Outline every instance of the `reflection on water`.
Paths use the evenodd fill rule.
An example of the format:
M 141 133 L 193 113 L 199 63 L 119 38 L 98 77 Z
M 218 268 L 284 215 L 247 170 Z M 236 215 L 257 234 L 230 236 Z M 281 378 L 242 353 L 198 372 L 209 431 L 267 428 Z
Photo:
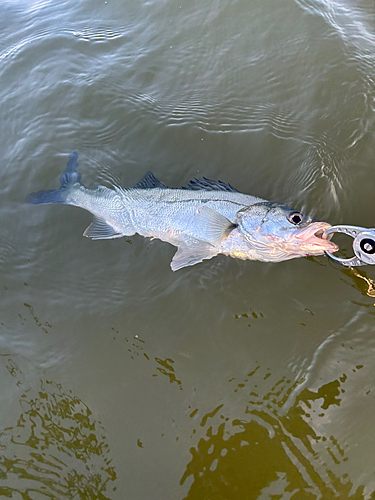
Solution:
M 351 286 L 361 292 L 364 296 L 375 297 L 375 284 L 374 280 L 368 277 L 365 271 L 354 268 L 346 268 L 342 269 L 342 273 L 351 279 L 353 283 Z M 346 282 L 348 280 L 342 280 Z
M 169 378 L 171 384 L 172 383 L 176 383 L 179 387 L 181 391 L 182 389 L 182 384 L 181 380 L 177 379 L 175 374 L 175 370 L 173 366 L 174 362 L 172 359 L 168 358 L 164 360 L 161 359 L 156 357 L 155 360 L 159 365 L 156 369 L 161 373 Z
M 22 395 L 19 402 L 23 410 L 14 424 L 4 429 L 0 435 L 0 496 L 12 498 L 18 493 L 25 499 L 39 499 L 43 498 L 58 499 L 110 499 L 111 495 L 107 490 L 117 490 L 111 484 L 117 477 L 110 457 L 103 426 L 94 417 L 88 406 L 70 391 L 66 392 L 59 383 L 47 380 L 40 380 L 40 388 L 36 391 L 29 387 Z M 6 359 L 6 369 L 17 381 L 19 386 L 22 373 L 15 361 L 10 357 Z
M 340 406 L 347 376 L 343 374 L 339 379 L 324 384 L 316 391 L 305 388 L 297 397 L 294 404 L 284 415 L 280 414 L 280 409 L 295 386 L 290 386 L 290 380 L 282 379 L 275 383 L 271 391 L 264 396 L 251 392 L 251 398 L 243 411 L 243 417 L 231 419 L 226 417 L 221 405 L 207 416 L 212 417 L 217 411 L 222 410 L 216 428 L 214 424 L 207 428 L 205 437 L 200 439 L 196 447 L 189 449 L 192 457 L 180 482 L 192 482 L 186 500 L 210 500 L 291 499 L 363 499 L 364 487 L 352 485 L 348 473 L 338 467 L 348 461 L 346 451 L 347 445 L 340 442 L 338 438 L 324 431 L 324 423 L 330 422 L 330 409 Z M 247 383 L 239 383 L 236 389 L 245 387 Z M 253 376 L 259 367 L 248 375 Z

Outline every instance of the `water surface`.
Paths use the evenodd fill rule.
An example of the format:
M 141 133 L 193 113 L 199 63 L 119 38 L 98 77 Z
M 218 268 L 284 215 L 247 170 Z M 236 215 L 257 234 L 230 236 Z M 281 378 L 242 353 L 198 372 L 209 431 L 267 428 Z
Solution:
M 70 150 L 77 149 L 84 182 L 89 187 L 117 182 L 130 187 L 149 169 L 171 188 L 185 185 L 190 178 L 202 176 L 229 182 L 240 191 L 289 204 L 330 222 L 374 226 L 375 88 L 375 9 L 373 1 L 283 0 L 146 1 L 58 1 L 1 2 L 0 7 L 0 148 L 1 155 L 0 256 L 1 305 L 0 354 L 1 387 L 0 495 L 11 498 L 228 500 L 267 499 L 371 499 L 375 493 L 374 367 L 375 361 L 375 274 L 372 268 L 342 269 L 324 257 L 272 264 L 235 260 L 222 256 L 172 274 L 169 265 L 175 249 L 168 244 L 136 237 L 110 241 L 90 241 L 81 235 L 92 219 L 88 213 L 69 206 L 33 207 L 22 203 L 29 191 L 56 188 Z

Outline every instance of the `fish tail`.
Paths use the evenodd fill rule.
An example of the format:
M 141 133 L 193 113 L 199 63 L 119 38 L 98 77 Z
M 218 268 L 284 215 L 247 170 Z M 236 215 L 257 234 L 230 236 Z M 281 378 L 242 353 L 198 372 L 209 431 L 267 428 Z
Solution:
M 71 151 L 70 153 L 68 162 L 66 168 L 59 178 L 61 185 L 58 190 L 43 190 L 36 192 L 30 193 L 25 200 L 26 203 L 35 204 L 66 204 L 66 196 L 68 188 L 77 183 L 81 184 L 81 174 L 77 171 L 78 163 L 78 155 L 76 151 Z

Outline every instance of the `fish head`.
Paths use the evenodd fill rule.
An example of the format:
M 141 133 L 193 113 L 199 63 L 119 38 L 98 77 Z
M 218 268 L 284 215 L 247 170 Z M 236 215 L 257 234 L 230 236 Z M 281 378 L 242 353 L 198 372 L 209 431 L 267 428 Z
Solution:
M 242 209 L 237 212 L 236 224 L 249 249 L 249 256 L 245 258 L 277 262 L 303 256 L 321 255 L 326 251 L 333 253 L 338 250 L 337 245 L 329 240 L 324 234 L 324 230 L 332 226 L 328 223 L 319 221 L 308 215 L 292 209 L 286 205 L 272 202 L 260 202 Z

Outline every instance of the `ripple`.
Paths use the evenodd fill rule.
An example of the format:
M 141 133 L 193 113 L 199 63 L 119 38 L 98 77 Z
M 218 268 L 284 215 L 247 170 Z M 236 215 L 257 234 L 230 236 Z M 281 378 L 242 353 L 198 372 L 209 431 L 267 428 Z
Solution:
M 329 0 L 295 0 L 298 5 L 311 14 L 321 16 L 345 42 L 351 56 L 355 58 L 357 64 L 361 67 L 363 74 L 367 76 L 373 84 L 374 80 L 373 73 L 375 54 L 374 50 L 375 44 L 375 37 L 373 21 L 375 12 L 374 6 L 364 1 L 353 2 L 349 3 L 342 0 L 331 1 Z
M 19 406 L 23 409 L 16 419 L 1 432 L 0 440 L 1 456 L 0 460 L 1 482 L 0 491 L 2 495 L 9 496 L 16 494 L 29 498 L 37 494 L 41 497 L 56 498 L 56 495 L 72 498 L 79 496 L 108 499 L 108 490 L 115 490 L 111 484 L 116 478 L 116 473 L 112 464 L 103 426 L 94 418 L 89 407 L 70 391 L 64 391 L 61 385 L 49 380 L 42 380 L 35 386 L 26 388 L 23 379 L 23 372 L 19 367 L 20 357 L 14 356 L 7 360 L 0 358 L 1 369 L 5 363 L 9 373 L 14 379 L 14 386 L 18 380 L 16 392 L 21 392 Z
M 179 126 L 192 124 L 205 131 L 213 133 L 243 132 L 253 132 L 267 129 L 277 137 L 292 137 L 299 129 L 298 125 L 300 116 L 289 109 L 284 109 L 279 105 L 269 103 L 265 104 L 247 103 L 238 99 L 232 99 L 224 104 L 220 100 L 208 102 L 200 101 L 194 96 L 184 102 L 173 105 L 173 95 L 168 104 L 164 102 L 160 107 L 162 111 L 159 116 L 159 122 L 168 126 Z
M 340 405 L 345 378 L 339 379 L 326 383 L 322 382 L 317 390 L 303 389 L 294 403 L 283 416 L 279 412 L 280 406 L 289 396 L 293 388 L 291 381 L 284 378 L 276 382 L 265 395 L 253 388 L 270 374 L 258 366 L 243 380 L 230 380 L 231 385 L 237 388 L 233 391 L 243 393 L 242 402 L 246 399 L 245 393 L 250 392 L 251 397 L 241 415 L 238 410 L 235 418 L 230 418 L 232 401 L 222 404 L 202 416 L 197 408 L 191 413 L 191 418 L 201 420 L 201 427 L 205 427 L 194 447 L 190 448 L 191 458 L 181 479 L 181 484 L 188 483 L 189 489 L 186 499 L 194 498 L 197 493 L 209 497 L 219 492 L 226 498 L 247 498 L 249 479 L 247 471 L 251 470 L 252 495 L 267 498 L 276 495 L 284 496 L 289 492 L 297 491 L 318 499 L 337 498 L 356 498 L 363 490 L 363 485 L 349 473 L 353 456 L 348 449 L 345 441 L 330 428 L 330 416 Z
M 122 38 L 128 34 L 129 29 L 124 29 L 121 31 L 113 29 L 109 27 L 91 27 L 86 27 L 81 30 L 66 30 L 66 32 L 71 34 L 78 38 L 88 41 L 96 41 L 103 42 L 112 40 Z

